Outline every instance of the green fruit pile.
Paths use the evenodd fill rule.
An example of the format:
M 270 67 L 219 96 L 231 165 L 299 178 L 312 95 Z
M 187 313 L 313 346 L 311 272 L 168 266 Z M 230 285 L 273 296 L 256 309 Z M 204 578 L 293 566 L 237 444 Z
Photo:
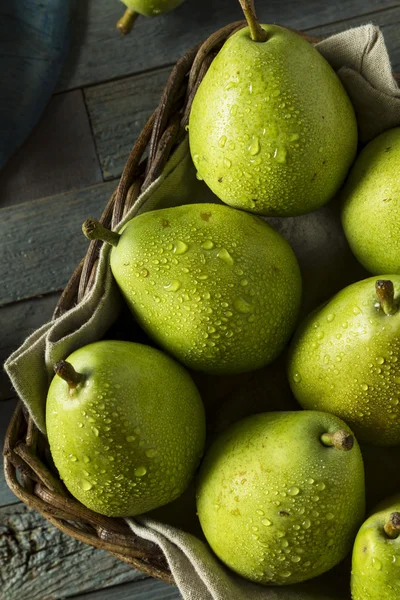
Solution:
M 148 212 L 129 220 L 117 234 L 89 218 L 82 227 L 86 237 L 110 243 L 110 267 L 127 306 L 152 346 L 126 341 L 102 341 L 83 347 L 56 364 L 47 402 L 47 429 L 53 460 L 69 492 L 88 508 L 108 516 L 134 516 L 173 502 L 195 481 L 198 521 L 212 550 L 227 567 L 245 578 L 266 585 L 288 585 L 316 577 L 334 567 L 353 551 L 351 589 L 354 600 L 397 600 L 400 596 L 400 497 L 392 497 L 363 523 L 366 508 L 400 491 L 398 462 L 400 447 L 400 237 L 398 230 L 400 198 L 400 128 L 382 134 L 362 150 L 349 174 L 357 150 L 357 124 L 351 103 L 335 72 L 311 45 L 295 33 L 274 25 L 259 26 L 249 0 L 241 0 L 249 26 L 231 36 L 211 65 L 194 98 L 189 125 L 190 150 L 199 175 L 223 204 L 193 204 Z M 342 224 L 354 254 L 374 276 L 345 287 L 297 326 L 301 297 L 301 275 L 296 256 L 287 241 L 258 215 L 297 216 L 314 210 L 332 200 L 342 204 Z M 206 417 L 199 391 L 185 366 L 199 383 L 198 372 L 211 376 L 214 387 L 224 377 L 261 369 L 269 376 L 269 366 L 278 356 L 285 357 L 288 381 L 299 408 L 252 415 L 233 424 L 217 435 L 209 427 L 209 448 L 195 478 L 205 445 Z

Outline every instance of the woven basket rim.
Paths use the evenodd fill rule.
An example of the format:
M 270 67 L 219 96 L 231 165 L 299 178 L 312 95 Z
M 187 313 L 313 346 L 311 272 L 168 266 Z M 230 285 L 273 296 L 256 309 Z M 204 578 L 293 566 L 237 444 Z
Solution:
M 174 580 L 162 551 L 154 544 L 136 536 L 122 519 L 106 517 L 88 509 L 71 496 L 59 478 L 51 458 L 47 443 L 20 400 L 7 429 L 3 451 L 5 479 L 10 489 L 27 506 L 36 510 L 57 528 L 78 540 L 106 551 L 148 575 L 174 584 Z M 99 221 L 107 227 L 114 229 L 127 213 L 142 192 L 156 180 L 173 152 L 185 136 L 192 101 L 199 85 L 215 55 L 229 36 L 247 25 L 246 21 L 236 21 L 217 31 L 201 44 L 196 45 L 180 59 L 172 70 L 158 106 L 149 118 L 132 149 L 125 166 L 117 187 L 111 196 Z M 82 300 L 93 284 L 100 250 L 102 243 L 94 240 L 89 246 L 86 254 L 76 268 L 60 297 L 52 318 L 56 319 Z M 320 39 L 298 32 L 311 43 L 316 43 Z M 400 85 L 400 74 L 394 74 L 396 78 Z

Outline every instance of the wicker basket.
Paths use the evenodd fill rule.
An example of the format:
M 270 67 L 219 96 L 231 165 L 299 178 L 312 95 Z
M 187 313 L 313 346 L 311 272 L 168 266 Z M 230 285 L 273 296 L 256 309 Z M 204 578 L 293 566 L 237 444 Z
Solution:
M 60 530 L 81 541 L 107 551 L 123 561 L 152 576 L 173 584 L 173 579 L 163 554 L 157 546 L 134 535 L 122 519 L 105 517 L 86 508 L 71 496 L 61 481 L 52 461 L 46 438 L 41 434 L 20 402 L 8 427 L 4 448 L 4 467 L 7 484 L 17 497 L 28 506 L 36 510 Z M 161 173 L 171 154 L 185 136 L 192 101 L 198 86 L 215 56 L 227 38 L 246 25 L 246 21 L 237 21 L 216 32 L 202 44 L 196 46 L 180 59 L 171 73 L 158 106 L 147 122 L 131 152 L 116 190 L 111 197 L 100 220 L 107 227 L 115 228 L 139 196 Z M 74 272 L 59 300 L 53 316 L 54 319 L 63 314 L 82 300 L 89 290 L 94 280 L 101 242 L 96 241 L 91 243 L 86 255 Z M 310 43 L 317 42 L 316 38 L 304 36 Z

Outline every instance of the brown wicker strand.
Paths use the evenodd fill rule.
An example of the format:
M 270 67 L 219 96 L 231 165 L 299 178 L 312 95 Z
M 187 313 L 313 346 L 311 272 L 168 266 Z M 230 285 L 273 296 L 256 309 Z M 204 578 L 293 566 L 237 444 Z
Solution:
M 198 50 L 199 45 L 193 48 L 181 58 L 173 69 L 169 77 L 160 101 L 159 107 L 156 111 L 156 117 L 150 141 L 149 150 L 149 155 L 146 175 L 148 174 L 150 166 L 155 158 L 157 150 L 158 144 L 168 123 L 171 113 L 172 108 L 180 89 L 184 79 L 187 75 L 188 71 L 194 60 Z
M 122 519 L 106 517 L 87 508 L 74 499 L 64 497 L 50 490 L 40 483 L 35 486 L 35 492 L 37 496 L 47 503 L 69 515 L 69 520 L 84 523 L 90 524 L 91 528 L 101 532 L 108 531 L 110 540 L 114 535 L 119 535 L 121 540 L 129 534 L 134 537 L 136 544 L 142 549 L 149 548 L 152 544 L 130 533 L 130 529 Z
M 173 146 L 177 138 L 180 126 L 180 121 L 178 115 L 176 115 L 163 134 L 158 144 L 157 151 L 149 169 L 141 191 L 144 192 L 151 184 L 154 181 L 160 176 L 171 152 Z
M 181 121 L 181 127 L 184 131 L 188 125 L 189 121 L 190 112 L 194 97 L 201 82 L 209 67 L 217 54 L 212 53 L 205 57 L 202 63 L 196 79 L 192 88 L 188 88 L 185 105 L 185 109 Z
M 126 197 L 123 218 L 124 218 L 138 198 L 144 181 L 143 177 L 139 177 L 136 181 L 135 180 L 129 189 Z
M 38 477 L 38 481 L 40 481 L 49 489 L 65 497 L 68 496 L 64 486 L 61 481 L 56 478 L 51 472 L 35 454 L 33 450 L 29 445 L 22 442 L 19 442 L 14 449 L 14 453 L 22 459 Z
M 152 558 L 151 563 L 148 559 L 142 560 L 126 557 L 113 551 L 108 552 L 120 560 L 143 572 L 146 575 L 160 579 L 172 585 L 175 583 L 168 566 L 164 556 Z
M 128 191 L 134 180 L 135 174 L 150 139 L 156 116 L 157 111 L 154 111 L 146 123 L 129 156 L 116 191 L 115 209 L 111 224 L 113 229 L 117 226 L 121 219 L 123 214 L 123 208 L 125 199 L 127 195 Z
M 27 427 L 27 423 L 24 417 L 22 406 L 23 406 L 21 401 L 18 403 L 10 421 L 6 431 L 5 440 L 3 451 L 3 456 L 8 456 L 12 453 L 13 449 L 19 441 L 19 440 L 24 439 L 24 435 L 26 435 Z
M 74 301 L 78 294 L 78 293 L 85 257 L 83 257 L 78 265 L 75 269 L 72 275 L 65 288 L 61 294 L 59 298 L 53 313 L 52 318 L 54 320 L 58 318 L 64 314 L 68 309 L 74 305 Z
M 129 548 L 110 542 L 99 539 L 96 532 L 94 531 L 91 533 L 87 532 L 85 535 L 85 543 L 110 552 L 117 553 L 128 558 L 134 558 L 148 556 L 148 551 L 146 552 L 139 550 L 132 546 Z M 58 528 L 65 533 L 78 540 L 81 541 L 82 535 L 82 531 L 73 524 L 61 518 L 46 515 L 46 518 Z

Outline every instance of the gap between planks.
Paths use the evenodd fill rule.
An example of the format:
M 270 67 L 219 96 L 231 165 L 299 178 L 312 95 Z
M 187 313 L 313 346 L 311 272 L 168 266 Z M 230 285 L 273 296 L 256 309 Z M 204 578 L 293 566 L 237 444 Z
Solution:
M 2 208 L 65 192 L 72 189 L 77 189 L 101 182 L 102 176 L 93 136 L 82 89 L 54 96 L 51 100 L 38 123 L 24 144 L 11 158 L 0 174 L 0 207 Z

